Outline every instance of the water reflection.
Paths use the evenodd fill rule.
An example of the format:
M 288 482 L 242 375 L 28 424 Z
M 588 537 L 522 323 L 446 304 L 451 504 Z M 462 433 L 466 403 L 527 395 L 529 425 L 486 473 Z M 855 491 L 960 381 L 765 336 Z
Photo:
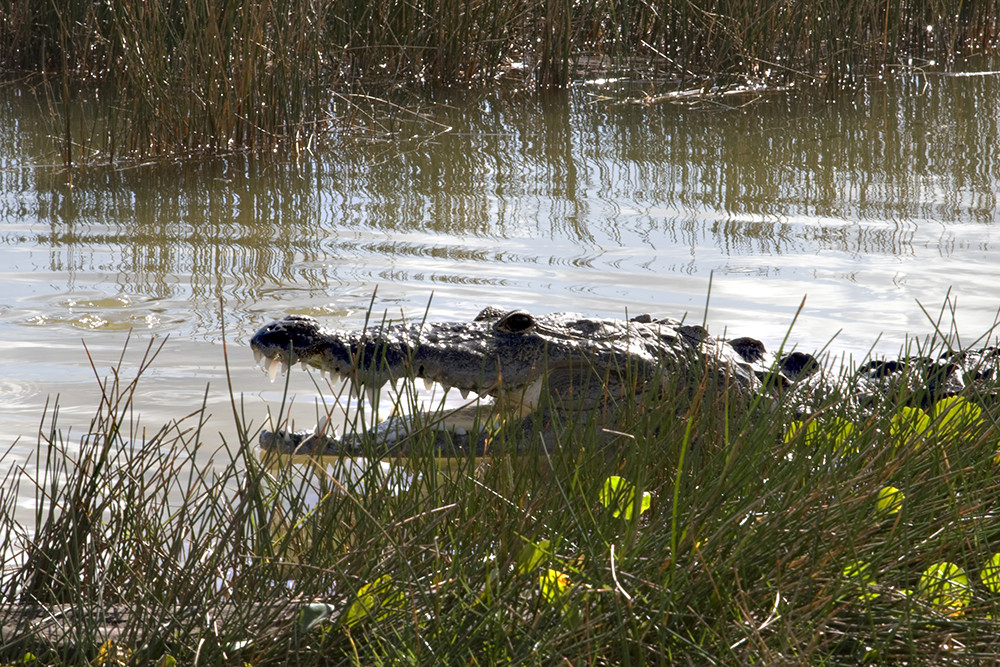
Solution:
M 589 104 L 582 92 L 531 100 L 488 99 L 433 107 L 433 122 L 402 117 L 393 136 L 368 143 L 347 141 L 313 160 L 289 164 L 233 158 L 194 165 L 76 170 L 70 190 L 65 172 L 49 169 L 4 171 L 5 193 L 26 193 L 15 202 L 5 195 L 4 218 L 36 219 L 36 241 L 53 249 L 49 269 L 67 272 L 84 271 L 98 249 L 120 255 L 115 270 L 158 298 L 172 294 L 170 275 L 189 276 L 193 295 L 209 296 L 208 277 L 230 276 L 238 294 L 255 299 L 263 285 L 296 279 L 326 289 L 331 275 L 322 264 L 371 255 L 413 255 L 414 244 L 428 247 L 426 256 L 482 261 L 484 243 L 542 238 L 561 244 L 556 259 L 642 244 L 653 249 L 715 247 L 728 256 L 833 250 L 852 255 L 911 255 L 917 228 L 965 223 L 993 224 L 996 201 L 997 107 L 991 103 L 997 82 L 993 77 L 962 79 L 940 76 L 890 85 L 874 83 L 833 102 L 812 93 L 771 97 L 743 110 L 689 110 L 666 106 L 647 109 Z M 938 242 L 944 255 L 963 248 L 965 240 L 951 232 Z M 14 135 L 4 150 L 8 156 L 23 149 Z M 522 262 L 546 261 L 532 253 L 513 253 Z M 424 235 L 397 243 L 398 233 Z M 480 244 L 455 244 L 455 239 L 478 239 Z
M 179 356 L 161 362 L 204 379 L 218 379 L 222 324 L 240 344 L 265 318 L 287 312 L 312 312 L 344 326 L 359 323 L 378 285 L 377 310 L 422 312 L 433 292 L 432 317 L 471 317 L 486 303 L 612 315 L 643 310 L 700 319 L 712 275 L 711 325 L 779 342 L 805 294 L 810 295 L 794 336 L 811 346 L 844 329 L 837 346 L 862 355 L 881 330 L 887 347 L 931 328 L 915 300 L 936 309 L 951 287 L 963 328 L 980 333 L 992 323 L 997 303 L 986 286 L 999 277 L 995 254 L 1000 76 L 960 77 L 920 74 L 830 94 L 814 90 L 777 94 L 727 107 L 643 106 L 595 98 L 590 87 L 546 95 L 437 93 L 412 114 L 390 105 L 374 109 L 369 131 L 342 135 L 316 154 L 259 158 L 236 156 L 178 164 L 76 167 L 69 178 L 47 125 L 33 115 L 31 101 L 10 88 L 0 93 L 0 111 L 12 121 L 0 127 L 0 332 L 6 341 L 25 341 L 18 373 L 33 381 L 1 390 L 7 402 L 56 387 L 78 346 L 59 347 L 83 337 L 111 357 L 124 329 L 177 336 Z M 186 399 L 185 380 L 178 377 L 172 389 Z

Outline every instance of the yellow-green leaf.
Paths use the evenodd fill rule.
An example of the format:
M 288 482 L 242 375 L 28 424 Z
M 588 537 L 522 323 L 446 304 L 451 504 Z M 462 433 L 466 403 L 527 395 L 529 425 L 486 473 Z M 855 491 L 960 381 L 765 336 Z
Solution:
M 875 583 L 874 579 L 869 572 L 870 564 L 864 561 L 859 560 L 851 563 L 843 569 L 843 574 L 846 578 L 854 580 L 861 584 L 866 585 Z
M 942 562 L 931 565 L 923 572 L 918 588 L 919 595 L 934 605 L 955 612 L 960 612 L 971 602 L 972 594 L 966 573 L 956 564 L 948 562 Z
M 952 396 L 940 400 L 935 403 L 931 411 L 931 417 L 937 427 L 938 432 L 944 436 L 955 437 L 961 435 L 979 423 L 981 419 L 982 411 L 979 406 L 960 396 Z
M 552 569 L 547 569 L 540 577 L 540 581 L 541 591 L 546 600 L 551 603 L 560 599 L 568 592 L 571 586 L 571 581 L 568 575 L 562 572 Z
M 349 627 L 355 625 L 367 617 L 372 616 L 379 620 L 383 619 L 393 610 L 397 610 L 403 607 L 404 599 L 403 594 L 393 588 L 390 575 L 383 575 L 374 581 L 362 586 L 344 618 L 345 624 Z
M 842 453 L 858 450 L 853 442 L 855 428 L 852 423 L 844 419 L 836 417 L 821 423 L 815 420 L 811 420 L 807 422 L 794 421 L 789 424 L 784 437 L 786 443 L 797 437 L 801 437 L 805 445 L 816 446 L 825 441 L 832 442 L 834 451 Z
M 905 406 L 901 406 L 891 420 L 890 429 L 890 435 L 894 443 L 899 447 L 917 439 L 915 446 L 919 446 L 919 437 L 927 432 L 933 421 L 922 409 Z
M 809 421 L 808 423 L 798 420 L 789 423 L 784 436 L 784 442 L 788 443 L 797 437 L 802 437 L 805 444 L 811 444 L 815 433 L 817 429 L 817 425 L 816 421 Z
M 551 554 L 551 545 L 550 540 L 546 539 L 536 543 L 528 541 L 522 550 L 518 558 L 515 571 L 519 574 L 524 574 L 534 570 Z
M 892 486 L 882 487 L 878 494 L 877 505 L 877 509 L 879 513 L 897 514 L 901 509 L 905 496 L 898 488 Z
M 130 660 L 132 656 L 132 650 L 126 645 L 117 643 L 109 639 L 102 644 L 94 661 L 94 665 L 101 667 L 117 667 L 126 665 Z
M 985 586 L 995 593 L 1000 593 L 1000 553 L 994 553 L 990 560 L 984 565 L 980 572 L 980 579 Z
M 840 418 L 833 418 L 827 427 L 834 440 L 834 445 L 837 452 L 857 451 L 857 446 L 853 441 L 855 428 L 852 422 Z
M 635 488 L 630 482 L 618 476 L 609 476 L 605 481 L 600 493 L 600 502 L 606 507 L 612 510 L 614 517 L 624 516 L 627 521 L 632 518 L 635 505 Z M 640 515 L 650 508 L 652 495 L 645 491 L 641 496 L 639 510 Z
M 870 564 L 866 562 L 858 560 L 853 562 L 844 568 L 843 573 L 844 577 L 856 584 L 861 590 L 859 598 L 871 600 L 879 597 L 879 593 L 870 590 L 870 587 L 876 583 L 875 578 L 869 573 Z

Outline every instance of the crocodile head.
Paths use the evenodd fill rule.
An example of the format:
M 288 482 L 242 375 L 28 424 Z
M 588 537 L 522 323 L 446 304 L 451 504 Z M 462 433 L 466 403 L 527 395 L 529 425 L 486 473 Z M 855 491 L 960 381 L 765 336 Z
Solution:
M 733 347 L 715 342 L 699 327 L 691 327 L 670 319 L 656 320 L 647 315 L 628 320 L 591 318 L 576 314 L 560 313 L 536 317 L 523 310 L 507 311 L 489 306 L 471 322 L 388 324 L 352 331 L 325 330 L 312 318 L 294 314 L 261 327 L 251 339 L 252 350 L 274 376 L 285 364 L 301 364 L 316 368 L 336 379 L 347 377 L 371 391 L 402 378 L 423 378 L 426 383 L 436 382 L 446 387 L 513 402 L 525 413 L 536 408 L 544 391 L 558 409 L 587 409 L 628 394 L 639 394 L 654 386 L 667 386 L 671 376 L 683 367 L 710 365 L 733 374 L 742 385 L 757 383 L 748 363 Z

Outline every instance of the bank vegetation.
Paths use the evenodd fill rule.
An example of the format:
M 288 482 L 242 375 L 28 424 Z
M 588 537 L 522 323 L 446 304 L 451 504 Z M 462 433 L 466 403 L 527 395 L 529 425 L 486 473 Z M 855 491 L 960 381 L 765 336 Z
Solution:
M 58 121 L 68 163 L 94 152 L 111 161 L 122 155 L 144 157 L 233 150 L 267 150 L 283 144 L 305 149 L 365 108 L 358 97 L 400 89 L 485 86 L 504 80 L 537 89 L 563 87 L 599 73 L 649 83 L 652 93 L 683 89 L 709 94 L 738 85 L 767 89 L 796 80 L 837 84 L 857 77 L 890 73 L 898 67 L 946 66 L 968 55 L 995 50 L 1000 6 L 997 0 L 964 2 L 883 0 L 862 2 L 721 0 L 711 2 L 622 0 L 438 0 L 432 1 L 358 0 L 123 0 L 116 2 L 0 0 L 0 68 L 8 77 L 41 72 L 53 86 L 37 93 Z
M 979 382 L 960 395 L 932 400 L 911 376 L 861 410 L 852 374 L 834 364 L 826 370 L 843 381 L 811 394 L 779 393 L 779 398 L 739 399 L 711 376 L 694 387 L 670 387 L 656 402 L 632 405 L 612 431 L 597 423 L 555 425 L 546 444 L 514 453 L 532 433 L 490 425 L 492 459 L 453 459 L 445 472 L 430 451 L 434 430 L 412 429 L 408 457 L 390 467 L 361 457 L 350 475 L 330 458 L 314 468 L 256 450 L 261 415 L 246 416 L 238 394 L 232 401 L 238 439 L 219 446 L 215 428 L 202 409 L 163 427 L 140 425 L 131 397 L 156 355 L 152 346 L 137 367 L 120 365 L 98 380 L 94 418 L 86 433 L 73 436 L 60 429 L 57 404 L 40 423 L 36 450 L 28 461 L 12 462 L 0 488 L 0 664 L 116 665 L 633 664 L 971 664 L 994 661 L 1000 614 L 1000 526 L 996 514 L 1000 436 L 995 392 Z M 419 402 L 404 382 L 378 399 L 406 410 Z M 371 439 L 372 416 L 361 407 L 347 422 L 358 436 Z M 947 347 L 941 343 L 909 349 L 913 355 L 935 357 Z M 34 514 L 24 521 L 25 498 Z

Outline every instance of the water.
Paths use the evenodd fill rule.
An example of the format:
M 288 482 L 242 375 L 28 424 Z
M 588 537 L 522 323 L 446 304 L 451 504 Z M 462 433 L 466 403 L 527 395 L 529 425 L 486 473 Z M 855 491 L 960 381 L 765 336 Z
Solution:
M 210 441 L 234 439 L 222 345 L 224 325 L 233 386 L 247 416 L 258 425 L 281 399 L 282 383 L 270 384 L 254 365 L 246 343 L 258 325 L 286 313 L 308 313 L 340 328 L 360 325 L 371 302 L 376 312 L 420 317 L 429 306 L 430 319 L 468 319 L 489 303 L 541 312 L 572 310 L 605 317 L 650 312 L 701 321 L 706 316 L 712 332 L 760 337 L 770 349 L 778 346 L 806 298 L 789 340 L 810 351 L 823 346 L 859 358 L 871 348 L 893 355 L 907 339 L 934 330 L 921 305 L 935 316 L 947 297 L 955 302 L 961 340 L 970 342 L 993 326 L 998 306 L 997 218 L 1000 75 L 952 76 L 916 73 L 843 91 L 810 90 L 731 98 L 698 106 L 615 104 L 622 91 L 592 84 L 545 96 L 456 93 L 424 100 L 415 114 L 386 107 L 324 148 L 297 156 L 244 157 L 67 170 L 32 100 L 16 88 L 0 89 L 0 334 L 7 355 L 0 379 L 0 445 L 16 444 L 4 461 L 22 462 L 35 441 L 45 402 L 59 395 L 60 425 L 75 437 L 85 433 L 100 396 L 88 353 L 102 377 L 116 363 L 131 332 L 122 373 L 132 375 L 149 340 L 167 340 L 136 396 L 136 408 L 152 431 L 208 402 Z M 297 426 L 311 426 L 317 392 L 304 372 L 293 373 Z

